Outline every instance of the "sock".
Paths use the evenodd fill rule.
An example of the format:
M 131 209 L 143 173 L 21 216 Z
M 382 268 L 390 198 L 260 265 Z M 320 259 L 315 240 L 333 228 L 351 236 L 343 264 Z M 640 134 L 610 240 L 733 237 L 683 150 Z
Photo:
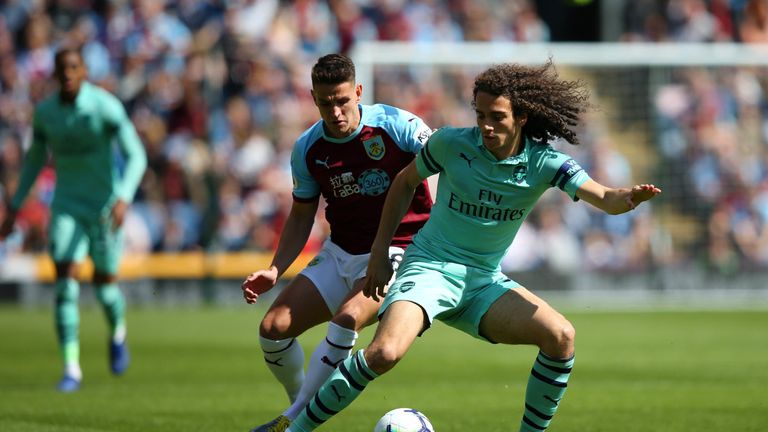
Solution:
M 369 368 L 364 357 L 364 350 L 359 350 L 356 354 L 344 360 L 325 382 L 305 408 L 292 422 L 288 430 L 292 432 L 307 432 L 312 431 L 346 407 L 360 394 L 371 381 L 379 376 Z
M 66 374 L 73 373 L 74 378 L 81 379 L 82 375 L 79 364 L 79 311 L 78 307 L 79 289 L 79 284 L 75 279 L 69 278 L 56 279 L 55 286 L 55 325 L 61 354 Z
M 264 357 L 268 367 L 277 380 L 283 385 L 291 403 L 295 401 L 304 380 L 304 354 L 299 342 L 295 338 L 279 340 L 273 340 L 260 337 L 260 342 Z
M 125 317 L 125 299 L 121 291 L 115 283 L 101 285 L 96 287 L 96 296 L 102 307 L 110 327 L 110 334 L 111 338 L 114 343 L 121 343 L 124 341 L 126 332 Z
M 70 363 L 65 363 L 64 370 L 64 374 L 73 378 L 79 381 L 83 380 L 82 379 L 82 372 L 80 366 L 78 362 L 74 362 Z M 75 346 L 75 347 L 79 352 L 79 347 Z M 79 353 L 77 355 L 79 358 Z
M 574 362 L 574 356 L 567 359 L 555 359 L 539 352 L 531 372 L 526 391 L 525 409 L 520 428 L 521 432 L 543 431 L 548 427 L 566 390 L 568 381 Z
M 349 356 L 358 336 L 357 332 L 340 326 L 330 321 L 326 338 L 318 346 L 313 353 L 308 365 L 305 379 L 297 398 L 293 403 L 283 414 L 290 419 L 294 419 L 320 387 L 341 362 Z

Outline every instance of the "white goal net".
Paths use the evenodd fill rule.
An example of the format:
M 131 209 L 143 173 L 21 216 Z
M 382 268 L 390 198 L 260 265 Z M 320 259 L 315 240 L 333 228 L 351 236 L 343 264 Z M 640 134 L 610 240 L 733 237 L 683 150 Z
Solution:
M 364 103 L 390 103 L 421 115 L 432 127 L 473 125 L 475 121 L 470 101 L 474 75 L 492 64 L 507 62 L 541 64 L 551 58 L 563 78 L 581 80 L 588 84 L 595 109 L 586 114 L 578 131 L 582 145 L 575 147 L 562 142 L 556 145 L 574 156 L 596 180 L 613 187 L 652 182 L 665 190 L 657 201 L 622 216 L 605 216 L 580 203 L 570 204 L 563 194 L 548 194 L 528 219 L 504 265 L 511 273 L 549 269 L 551 273 L 565 275 L 584 268 L 597 275 L 633 274 L 653 279 L 650 285 L 665 288 L 683 283 L 673 275 L 699 275 L 698 282 L 721 280 L 762 287 L 761 276 L 768 267 L 768 149 L 768 47 L 733 44 L 506 44 L 465 43 L 429 45 L 373 42 L 358 44 L 352 56 L 358 68 L 358 80 L 364 84 Z

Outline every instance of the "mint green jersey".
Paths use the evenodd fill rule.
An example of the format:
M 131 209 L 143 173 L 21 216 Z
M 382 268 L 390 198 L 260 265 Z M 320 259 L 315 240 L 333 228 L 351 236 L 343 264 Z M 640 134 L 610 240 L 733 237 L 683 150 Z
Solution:
M 558 187 L 576 201 L 576 191 L 590 177 L 572 158 L 548 145 L 526 140 L 523 150 L 519 154 L 500 161 L 484 147 L 479 127 L 467 128 L 443 128 L 435 132 L 417 156 L 416 167 L 423 178 L 439 173 L 437 198 L 428 221 L 414 238 L 413 244 L 439 261 L 453 262 L 488 270 L 498 270 L 500 263 L 521 225 L 541 195 L 550 187 Z
M 74 103 L 64 103 L 57 92 L 46 98 L 36 107 L 33 123 L 33 139 L 25 160 L 18 189 L 11 202 L 12 208 L 19 209 L 40 171 L 51 153 L 56 174 L 56 183 L 52 207 L 53 212 L 64 212 L 83 217 L 95 217 L 108 208 L 118 199 L 131 203 L 146 168 L 146 155 L 142 144 L 121 102 L 109 92 L 87 82 L 83 82 Z M 120 173 L 114 153 L 115 144 L 119 146 L 125 161 L 124 169 Z

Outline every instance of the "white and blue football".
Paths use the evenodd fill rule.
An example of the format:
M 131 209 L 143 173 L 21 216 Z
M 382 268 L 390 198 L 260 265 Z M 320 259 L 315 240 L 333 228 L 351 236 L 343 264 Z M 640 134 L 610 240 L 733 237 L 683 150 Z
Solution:
M 417 410 L 409 408 L 398 408 L 390 411 L 383 415 L 374 428 L 374 432 L 434 432 L 434 429 L 429 420 L 425 415 Z

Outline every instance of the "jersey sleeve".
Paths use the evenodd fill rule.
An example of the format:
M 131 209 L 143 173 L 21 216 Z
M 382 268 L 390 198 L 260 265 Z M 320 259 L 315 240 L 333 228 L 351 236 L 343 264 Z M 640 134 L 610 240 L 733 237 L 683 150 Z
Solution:
M 431 135 L 426 143 L 421 149 L 416 158 L 416 167 L 419 174 L 423 179 L 443 171 L 446 149 L 450 143 L 446 138 L 445 129 L 439 129 Z
M 10 204 L 12 209 L 19 210 L 33 185 L 37 177 L 47 161 L 48 151 L 47 153 L 46 133 L 38 110 L 36 110 L 34 115 L 33 122 L 32 140 L 31 145 L 25 156 L 20 177 L 18 186 Z
M 114 128 L 118 145 L 125 158 L 126 163 L 122 178 L 117 186 L 116 195 L 125 202 L 131 203 L 147 166 L 146 152 L 133 124 L 127 114 L 121 102 L 111 95 L 106 95 L 104 106 L 104 112 L 107 119 Z
M 536 181 L 546 183 L 551 187 L 556 187 L 569 195 L 573 201 L 578 201 L 576 193 L 582 184 L 591 178 L 586 172 L 575 160 L 568 155 L 552 148 L 548 146 L 540 154 L 536 166 Z
M 382 105 L 389 120 L 387 130 L 397 144 L 404 150 L 414 154 L 418 153 L 428 140 L 432 133 L 432 129 L 419 117 L 405 110 L 387 105 Z
M 308 202 L 317 198 L 320 194 L 320 186 L 311 175 L 307 166 L 306 159 L 306 154 L 307 144 L 305 140 L 300 138 L 295 145 L 291 155 L 291 167 L 293 182 L 293 195 L 295 200 L 304 202 Z

